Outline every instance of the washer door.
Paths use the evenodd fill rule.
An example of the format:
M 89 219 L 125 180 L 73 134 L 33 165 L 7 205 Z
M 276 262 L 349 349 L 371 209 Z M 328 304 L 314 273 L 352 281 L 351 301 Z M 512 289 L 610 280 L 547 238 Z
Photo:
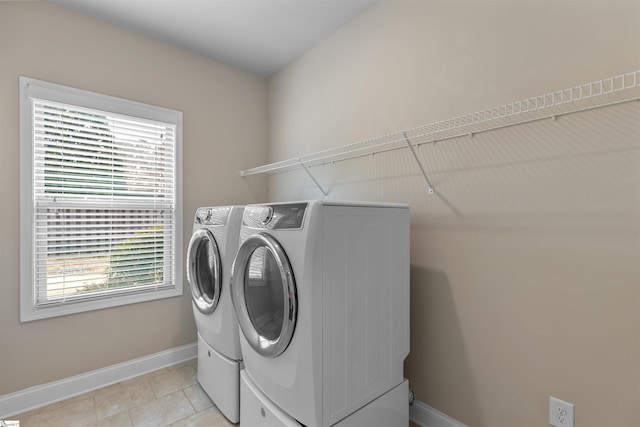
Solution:
M 297 312 L 297 295 L 293 271 L 284 250 L 276 239 L 264 232 L 249 237 L 240 247 L 232 268 L 231 284 L 232 290 L 232 298 L 241 329 L 246 339 L 256 352 L 267 357 L 276 357 L 283 353 L 291 341 L 295 327 Z
M 219 301 L 220 295 L 222 274 L 219 250 L 216 242 L 212 234 L 207 229 L 199 229 L 194 232 L 188 245 L 187 260 L 187 278 L 191 291 L 193 300 L 198 310 L 205 314 L 209 314 L 214 311 Z

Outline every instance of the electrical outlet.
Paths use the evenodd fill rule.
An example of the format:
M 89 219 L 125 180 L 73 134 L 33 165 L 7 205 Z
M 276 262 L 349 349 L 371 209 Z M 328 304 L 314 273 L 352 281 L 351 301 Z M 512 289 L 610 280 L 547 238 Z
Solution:
M 574 405 L 551 396 L 550 395 L 549 410 L 549 424 L 555 427 L 574 427 Z

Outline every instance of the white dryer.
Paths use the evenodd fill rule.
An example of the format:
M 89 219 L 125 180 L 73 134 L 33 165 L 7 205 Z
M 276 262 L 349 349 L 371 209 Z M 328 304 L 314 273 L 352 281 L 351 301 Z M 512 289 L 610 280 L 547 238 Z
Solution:
M 229 283 L 232 263 L 237 251 L 239 233 L 244 206 L 224 206 L 222 207 L 202 207 L 197 209 L 195 216 L 192 236 L 188 246 L 186 265 L 187 269 L 187 278 L 192 294 L 193 310 L 198 333 L 198 380 L 202 387 L 222 413 L 231 421 L 235 423 L 239 422 L 239 378 L 242 356 L 239 338 L 238 325 L 232 302 Z
M 245 207 L 238 251 L 232 270 L 232 296 L 241 329 L 241 345 L 245 366 L 241 382 L 241 415 L 243 427 L 262 426 L 266 422 L 280 426 L 301 424 L 310 427 L 366 425 L 367 419 L 385 420 L 385 427 L 406 426 L 408 422 L 408 397 L 407 384 L 403 377 L 403 362 L 409 351 L 409 206 L 396 204 L 365 204 L 354 202 L 308 201 L 304 202 L 255 205 Z

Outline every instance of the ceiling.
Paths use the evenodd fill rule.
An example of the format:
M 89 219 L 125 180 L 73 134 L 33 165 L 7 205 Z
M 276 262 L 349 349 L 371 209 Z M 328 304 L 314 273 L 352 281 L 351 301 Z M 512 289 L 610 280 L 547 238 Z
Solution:
M 49 2 L 210 58 L 261 76 L 269 76 L 300 57 L 314 46 L 353 19 L 379 0 L 48 0 Z

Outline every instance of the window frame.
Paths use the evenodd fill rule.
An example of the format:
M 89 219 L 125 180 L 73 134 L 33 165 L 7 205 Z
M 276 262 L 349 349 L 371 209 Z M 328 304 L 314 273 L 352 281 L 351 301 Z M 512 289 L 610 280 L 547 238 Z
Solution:
M 52 83 L 21 76 L 19 80 L 20 88 L 20 258 L 20 321 L 24 322 L 160 299 L 175 297 L 183 295 L 183 249 L 182 150 L 183 112 Z M 175 226 L 175 239 L 173 243 L 175 251 L 173 286 L 162 290 L 149 290 L 120 295 L 109 295 L 109 297 L 88 297 L 68 304 L 54 305 L 37 308 L 35 304 L 35 253 L 34 230 L 35 222 L 34 183 L 34 158 L 33 105 L 32 98 L 56 102 L 149 120 L 158 121 L 171 124 L 176 126 L 175 141 L 175 208 L 174 212 Z

